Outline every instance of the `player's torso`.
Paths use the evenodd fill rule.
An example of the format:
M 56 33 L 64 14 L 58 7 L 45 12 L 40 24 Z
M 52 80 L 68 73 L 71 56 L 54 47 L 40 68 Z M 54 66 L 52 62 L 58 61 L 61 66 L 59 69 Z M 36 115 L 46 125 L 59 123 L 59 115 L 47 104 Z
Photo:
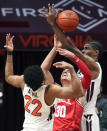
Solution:
M 41 87 L 36 91 L 35 92 L 30 88 L 25 85 L 25 87 L 23 93 L 24 98 L 25 112 L 25 118 L 24 125 L 22 126 L 26 127 L 29 126 L 27 127 L 32 126 L 30 127 L 37 128 L 38 126 L 38 130 L 40 127 L 42 131 L 42 127 L 48 126 L 48 125 L 50 126 L 52 122 L 52 118 L 50 112 L 51 106 L 46 105 L 45 101 L 44 100 L 44 95 L 46 86 L 45 85 Z
M 97 97 L 100 92 L 100 87 L 102 75 L 102 71 L 100 66 L 99 63 L 97 63 L 99 67 L 100 71 L 98 77 L 94 80 L 91 81 L 90 88 L 86 91 L 85 98 L 84 109 L 84 113 L 94 113 L 95 112 L 95 108 Z M 79 75 L 80 76 L 82 77 L 84 75 L 80 75 L 80 72 Z
M 57 104 L 55 110 L 54 122 L 53 127 L 53 131 L 57 131 L 55 130 L 62 131 L 63 128 L 63 131 L 64 131 L 68 129 L 70 130 L 74 129 L 78 129 L 78 131 L 79 131 L 80 126 L 80 122 L 82 115 L 83 111 L 83 107 L 82 106 L 77 100 L 65 99 L 57 99 Z

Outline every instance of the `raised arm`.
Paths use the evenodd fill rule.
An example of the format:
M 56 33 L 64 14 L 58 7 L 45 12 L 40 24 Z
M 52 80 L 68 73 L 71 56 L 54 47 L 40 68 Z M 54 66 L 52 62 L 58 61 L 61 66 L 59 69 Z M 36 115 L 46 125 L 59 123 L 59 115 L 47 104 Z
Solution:
M 73 53 L 65 49 L 58 48 L 57 50 L 59 53 L 59 54 L 64 56 L 68 58 L 75 63 L 80 70 L 84 76 L 81 81 L 84 89 L 88 89 L 90 86 L 90 85 L 92 78 L 92 73 L 91 72 L 85 63 L 80 59 Z
M 54 80 L 52 74 L 50 73 L 50 69 L 53 61 L 57 53 L 56 48 L 61 47 L 61 43 L 59 42 L 57 37 L 54 35 L 54 46 L 47 56 L 46 57 L 43 62 L 42 61 L 41 67 L 45 75 L 45 80 L 47 85 L 48 84 L 54 83 Z M 57 42 L 57 46 L 56 44 Z
M 69 86 L 64 86 L 62 87 L 58 85 L 51 85 L 50 92 L 49 94 L 51 94 L 51 96 L 59 98 L 73 98 L 71 99 L 76 98 L 78 98 L 84 95 L 84 93 L 81 82 L 80 81 L 77 76 L 75 71 L 72 65 L 66 62 L 63 61 L 61 62 L 54 63 L 54 66 L 57 68 L 69 69 L 71 77 L 71 82 L 70 80 Z
M 23 90 L 24 86 L 24 83 L 23 76 L 20 76 L 14 75 L 13 66 L 13 58 L 12 53 L 14 48 L 13 44 L 13 40 L 14 36 L 11 37 L 10 34 L 7 34 L 6 37 L 6 45 L 4 47 L 6 48 L 7 52 L 7 56 L 5 68 L 5 78 L 6 82 L 16 87 L 22 88 Z
M 99 70 L 98 66 L 93 59 L 85 55 L 83 55 L 81 51 L 75 46 L 74 45 L 70 39 L 68 39 L 58 26 L 56 22 L 57 15 L 54 8 L 54 4 L 53 3 L 51 7 L 49 3 L 48 7 L 49 5 L 49 9 L 48 13 L 45 7 L 44 8 L 45 13 L 46 14 L 40 13 L 44 15 L 47 20 L 47 21 L 51 26 L 54 32 L 57 36 L 61 42 L 63 47 L 66 48 L 71 51 L 82 60 L 84 61 L 92 72 L 93 78 L 94 80 L 96 77 L 96 76 L 95 72 L 99 72 Z

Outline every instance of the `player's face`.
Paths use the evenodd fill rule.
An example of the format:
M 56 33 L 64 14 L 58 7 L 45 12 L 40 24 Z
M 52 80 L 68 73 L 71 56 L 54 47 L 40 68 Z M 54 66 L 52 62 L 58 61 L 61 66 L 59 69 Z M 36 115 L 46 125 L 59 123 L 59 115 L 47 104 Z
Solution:
M 95 49 L 91 46 L 93 45 L 87 44 L 85 44 L 83 49 L 82 52 L 82 53 L 91 57 L 93 57 L 94 53 L 95 55 Z
M 64 80 L 71 80 L 71 75 L 69 70 L 67 69 L 66 69 L 62 72 L 61 77 L 61 81 Z

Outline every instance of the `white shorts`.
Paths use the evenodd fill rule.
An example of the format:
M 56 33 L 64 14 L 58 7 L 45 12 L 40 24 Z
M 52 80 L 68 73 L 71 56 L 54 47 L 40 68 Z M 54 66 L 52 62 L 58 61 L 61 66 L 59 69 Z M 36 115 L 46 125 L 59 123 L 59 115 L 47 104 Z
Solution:
M 30 127 L 24 127 L 23 130 L 20 131 L 52 131 L 52 128 L 48 127 L 50 126 L 44 127 L 42 127 L 38 126 L 34 128 Z
M 52 131 L 52 129 L 41 128 L 37 129 L 39 128 L 32 128 L 28 127 L 30 128 L 25 128 L 21 131 Z
M 99 119 L 96 113 L 92 114 L 83 114 L 81 122 L 81 131 L 100 131 L 99 120 Z

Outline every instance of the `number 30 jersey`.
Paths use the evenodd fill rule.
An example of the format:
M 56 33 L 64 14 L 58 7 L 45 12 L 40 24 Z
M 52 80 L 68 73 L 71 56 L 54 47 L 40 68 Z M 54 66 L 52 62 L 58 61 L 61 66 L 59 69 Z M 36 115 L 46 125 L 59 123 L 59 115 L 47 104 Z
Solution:
M 27 130 L 34 131 L 52 131 L 52 122 L 53 124 L 52 117 L 52 113 L 51 109 L 52 111 L 52 106 L 48 106 L 45 102 L 44 98 L 45 88 L 46 90 L 46 85 L 42 86 L 36 91 L 34 91 L 29 87 L 25 84 L 25 86 L 23 92 L 24 99 L 25 111 L 25 118 L 23 126 L 24 127 L 23 131 L 29 131 Z
M 76 131 L 80 131 L 81 119 L 83 112 L 83 108 L 81 104 L 75 99 L 74 100 L 72 99 L 56 99 L 55 102 L 56 102 L 55 113 L 53 125 L 53 131 L 69 131 L 67 130 L 72 131 L 70 130 Z

